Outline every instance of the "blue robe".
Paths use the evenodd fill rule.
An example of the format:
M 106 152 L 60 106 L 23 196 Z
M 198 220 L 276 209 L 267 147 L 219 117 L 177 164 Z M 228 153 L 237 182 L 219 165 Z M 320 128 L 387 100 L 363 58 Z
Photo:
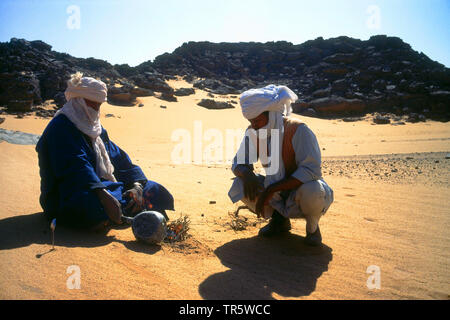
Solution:
M 59 115 L 51 120 L 37 143 L 36 150 L 38 154 L 41 180 L 41 188 L 40 203 L 45 213 L 49 219 L 57 218 L 57 222 L 68 226 L 84 228 L 92 227 L 108 219 L 107 215 L 94 191 L 98 188 L 105 188 L 125 207 L 130 199 L 121 197 L 126 190 L 131 188 L 134 182 L 141 182 L 144 186 L 144 201 L 146 209 L 160 212 L 167 217 L 165 210 L 174 210 L 173 196 L 164 187 L 156 182 L 148 180 L 139 166 L 133 164 L 127 154 L 109 139 L 107 132 L 103 127 L 101 136 L 111 161 L 115 169 L 114 172 L 117 182 L 112 182 L 99 178 L 95 171 L 96 158 L 88 137 L 81 132 L 65 115 Z

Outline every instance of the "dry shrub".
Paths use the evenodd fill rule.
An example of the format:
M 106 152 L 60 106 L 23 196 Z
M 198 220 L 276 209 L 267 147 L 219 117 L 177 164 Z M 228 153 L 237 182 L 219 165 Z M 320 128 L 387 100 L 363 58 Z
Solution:
M 167 237 L 165 238 L 165 242 L 171 242 L 169 243 L 184 241 L 189 235 L 188 236 L 188 232 L 190 229 L 190 220 L 189 218 L 186 214 L 185 216 L 181 216 L 176 220 L 167 224 Z
M 229 223 L 230 227 L 235 231 L 241 231 L 246 230 L 249 224 L 248 223 L 248 218 L 244 217 L 240 217 L 234 213 L 233 212 L 229 212 L 229 217 L 230 215 L 231 220 Z

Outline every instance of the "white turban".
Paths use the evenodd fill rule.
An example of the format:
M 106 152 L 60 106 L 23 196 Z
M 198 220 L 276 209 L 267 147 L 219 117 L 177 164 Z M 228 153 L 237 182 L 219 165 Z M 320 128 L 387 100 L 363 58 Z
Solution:
M 82 74 L 78 72 L 72 76 L 71 80 L 68 82 L 68 86 L 65 92 L 65 96 L 67 101 L 74 98 L 83 98 L 100 103 L 107 101 L 107 87 L 105 83 L 99 80 L 89 77 L 82 77 Z
M 241 94 L 240 100 L 243 116 L 247 119 L 253 119 L 266 111 L 273 111 L 283 113 L 288 116 L 292 111 L 290 104 L 298 99 L 296 94 L 292 90 L 285 86 L 277 86 L 272 84 L 262 88 L 248 90 Z

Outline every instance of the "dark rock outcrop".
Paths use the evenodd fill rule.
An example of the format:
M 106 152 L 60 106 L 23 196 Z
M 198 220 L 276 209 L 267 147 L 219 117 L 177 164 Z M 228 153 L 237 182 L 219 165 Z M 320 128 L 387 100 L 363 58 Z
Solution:
M 30 101 L 33 105 L 33 103 L 38 104 L 42 102 L 39 81 L 33 73 L 29 72 L 6 72 L 4 73 L 0 73 L 0 104 L 9 106 L 11 101 L 24 101 L 22 100 Z
M 132 105 L 135 97 L 153 95 L 153 91 L 166 92 L 174 92 L 165 82 L 165 76 L 157 73 L 153 74 L 141 73 L 138 69 L 124 65 L 112 65 L 106 61 L 93 58 L 76 58 L 67 54 L 53 51 L 51 46 L 41 41 L 31 41 L 13 38 L 8 42 L 0 43 L 0 104 L 7 106 L 10 101 L 25 101 L 32 100 L 33 105 L 39 104 L 46 100 L 53 99 L 60 108 L 65 102 L 64 92 L 67 86 L 67 81 L 74 72 L 81 71 L 84 75 L 100 79 L 106 83 L 110 94 L 109 99 L 110 103 L 122 105 Z M 140 86 L 133 81 L 134 76 L 139 80 L 140 75 L 147 86 Z M 116 84 L 123 86 L 120 92 L 115 91 Z M 12 109 L 17 109 L 14 103 Z
M 297 93 L 303 102 L 308 103 L 321 98 L 329 98 L 328 109 L 333 110 L 333 115 L 344 116 L 349 113 L 362 113 L 377 111 L 394 111 L 394 109 L 407 107 L 418 113 L 425 109 L 431 110 L 425 117 L 434 119 L 447 121 L 450 117 L 448 98 L 445 94 L 432 93 L 450 91 L 450 69 L 428 58 L 425 54 L 417 52 L 399 38 L 379 35 L 364 41 L 347 37 L 339 37 L 326 40 L 319 38 L 297 45 L 286 42 L 250 43 L 227 43 L 189 42 L 184 44 L 172 53 L 158 56 L 151 65 L 153 69 L 165 74 L 181 75 L 193 83 L 194 87 L 219 94 L 239 93 L 247 89 L 272 83 L 287 85 Z M 363 101 L 357 103 L 353 102 L 342 104 L 342 99 Z M 316 110 L 321 117 L 332 113 Z M 332 95 L 341 99 L 331 99 Z M 198 81 L 194 77 L 204 78 Z M 338 103 L 333 107 L 333 102 Z
M 364 41 L 343 36 L 325 40 L 321 37 L 298 45 L 283 41 L 262 43 L 226 43 L 192 42 L 185 43 L 171 53 L 166 53 L 134 67 L 124 64 L 114 66 L 105 61 L 93 58 L 83 59 L 52 51 L 51 46 L 41 41 L 29 41 L 14 38 L 9 42 L 0 44 L 0 104 L 7 105 L 9 101 L 32 100 L 34 105 L 49 99 L 55 99 L 60 106 L 64 100 L 62 94 L 71 73 L 78 71 L 103 80 L 110 90 L 118 84 L 124 88 L 121 92 L 112 93 L 111 101 L 133 101 L 133 97 L 158 93 L 167 98 L 184 95 L 187 91 L 176 91 L 167 84 L 166 80 L 181 76 L 196 88 L 218 95 L 238 94 L 248 89 L 271 84 L 287 85 L 296 92 L 301 100 L 294 105 L 295 112 L 303 112 L 308 109 L 314 110 L 319 117 L 362 115 L 368 112 L 389 112 L 401 115 L 416 113 L 435 120 L 448 121 L 450 117 L 450 69 L 413 49 L 399 38 L 379 35 Z
M 327 97 L 313 100 L 309 102 L 300 102 L 293 105 L 293 111 L 300 114 L 304 112 L 309 109 L 314 110 L 318 115 L 323 116 L 350 115 L 355 115 L 360 114 L 364 112 L 366 108 L 366 104 L 362 100 L 356 99 L 348 99 L 337 96 L 330 96 L 332 97 Z M 311 115 L 311 110 L 309 112 Z

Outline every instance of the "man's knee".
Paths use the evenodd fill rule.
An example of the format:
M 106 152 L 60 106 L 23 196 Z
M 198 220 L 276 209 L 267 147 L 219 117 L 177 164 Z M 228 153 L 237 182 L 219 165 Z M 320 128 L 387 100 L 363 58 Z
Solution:
M 305 216 L 314 215 L 320 215 L 324 212 L 326 205 L 326 200 L 325 202 L 326 195 L 326 191 L 323 185 L 317 181 L 311 181 L 304 184 L 298 188 L 295 199 L 297 204 L 299 205 L 302 211 Z
M 91 191 L 84 191 L 73 195 L 65 204 L 61 209 L 59 217 L 65 225 L 72 227 L 83 228 L 89 228 L 109 219 L 96 195 Z
M 162 185 L 154 181 L 148 180 L 143 190 L 144 204 L 146 209 L 151 210 L 161 211 L 170 210 L 174 210 L 174 199 L 171 193 Z

